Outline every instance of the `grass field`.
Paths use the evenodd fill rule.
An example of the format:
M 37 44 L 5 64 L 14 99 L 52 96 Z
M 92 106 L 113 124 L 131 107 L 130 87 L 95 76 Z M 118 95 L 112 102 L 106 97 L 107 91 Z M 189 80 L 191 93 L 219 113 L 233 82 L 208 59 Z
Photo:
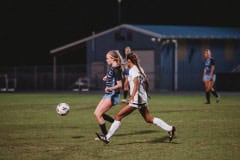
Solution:
M 99 128 L 93 114 L 95 107 L 102 96 L 102 94 L 14 94 L 0 94 L 0 160 L 102 160 L 134 160 L 138 159 L 157 160 L 204 160 L 208 159 L 213 160 L 240 160 L 240 96 L 229 96 L 222 94 L 222 98 L 219 104 L 213 103 L 209 105 L 202 104 L 205 100 L 204 95 L 200 94 L 193 95 L 167 94 L 152 95 L 152 99 L 149 101 L 151 114 L 164 120 L 168 123 L 177 127 L 176 136 L 172 143 L 168 143 L 167 133 L 156 126 L 145 123 L 137 110 L 122 121 L 122 126 L 111 140 L 110 144 L 106 145 L 99 141 L 95 141 L 95 132 L 99 132 Z M 66 102 L 70 104 L 71 110 L 67 116 L 62 117 L 57 115 L 55 110 L 56 106 L 60 102 Z M 114 107 L 108 114 L 114 115 L 120 108 L 122 104 Z M 108 128 L 111 125 L 107 123 Z

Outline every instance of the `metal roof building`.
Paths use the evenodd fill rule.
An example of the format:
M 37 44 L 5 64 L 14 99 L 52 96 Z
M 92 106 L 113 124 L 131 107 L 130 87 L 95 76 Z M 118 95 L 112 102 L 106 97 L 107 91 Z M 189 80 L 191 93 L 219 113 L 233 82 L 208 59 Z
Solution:
M 202 75 L 202 59 L 201 57 L 203 48 L 210 48 L 216 61 L 217 67 L 216 69 L 218 73 L 225 72 L 230 72 L 240 64 L 240 28 L 215 27 L 193 26 L 182 26 L 160 25 L 133 25 L 123 24 L 92 35 L 74 42 L 67 44 L 51 50 L 50 52 L 54 57 L 54 65 L 56 65 L 56 56 L 62 52 L 67 53 L 68 49 L 75 47 L 83 43 L 86 43 L 87 65 L 87 75 L 91 78 L 94 85 L 106 71 L 105 62 L 105 55 L 108 50 L 115 49 L 122 51 L 125 46 L 130 46 L 138 54 L 141 59 L 141 64 L 151 79 L 151 88 L 154 90 L 198 90 L 202 89 L 201 77 Z

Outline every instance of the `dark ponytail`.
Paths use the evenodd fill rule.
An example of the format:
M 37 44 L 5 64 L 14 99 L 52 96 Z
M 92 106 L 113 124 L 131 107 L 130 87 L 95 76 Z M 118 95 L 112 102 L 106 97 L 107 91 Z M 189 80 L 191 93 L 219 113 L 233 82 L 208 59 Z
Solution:
M 149 91 L 149 81 L 147 75 L 144 73 L 139 64 L 139 61 L 137 55 L 133 53 L 131 53 L 127 55 L 127 59 L 129 59 L 135 66 L 136 64 L 136 66 L 141 74 L 141 76 L 142 74 L 144 78 L 143 85 L 144 88 L 147 93 L 147 94 L 150 99 L 149 93 L 148 95 Z

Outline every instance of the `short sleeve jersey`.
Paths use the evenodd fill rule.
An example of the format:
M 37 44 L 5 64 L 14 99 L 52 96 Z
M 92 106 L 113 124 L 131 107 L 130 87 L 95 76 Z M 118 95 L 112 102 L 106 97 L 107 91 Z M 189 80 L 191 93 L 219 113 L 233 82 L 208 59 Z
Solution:
M 121 81 L 122 79 L 122 71 L 120 66 L 116 67 L 111 67 L 108 72 L 107 75 L 106 87 L 112 87 L 116 85 L 117 83 L 117 81 Z M 120 93 L 120 89 L 118 89 L 111 92 Z
M 206 60 L 205 61 L 204 65 L 206 70 L 206 75 L 210 75 L 211 70 L 211 66 L 215 66 L 215 60 L 212 58 L 210 58 Z
M 143 86 L 144 76 L 141 74 L 136 66 L 133 66 L 129 71 L 128 82 L 129 80 L 130 90 L 130 95 L 132 94 L 134 86 L 134 78 L 136 78 L 137 77 L 139 81 L 139 88 L 134 98 L 134 99 L 138 99 L 137 101 L 140 103 L 145 102 L 147 102 L 147 94 Z M 142 102 L 140 102 L 138 101 L 141 99 Z

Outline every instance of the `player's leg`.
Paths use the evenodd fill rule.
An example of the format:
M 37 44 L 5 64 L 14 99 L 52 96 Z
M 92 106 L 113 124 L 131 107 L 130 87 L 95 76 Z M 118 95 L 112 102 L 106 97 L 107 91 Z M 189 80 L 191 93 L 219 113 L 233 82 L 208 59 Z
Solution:
M 107 133 L 107 131 L 104 118 L 103 119 L 103 114 L 109 110 L 112 106 L 112 103 L 111 98 L 103 98 L 99 103 L 94 112 L 94 114 L 97 120 L 101 130 L 104 135 L 108 134 Z
M 119 96 L 119 94 L 115 94 L 111 96 L 112 106 L 113 106 L 119 103 L 120 94 Z M 109 114 L 108 116 L 105 112 L 103 115 L 104 120 L 109 121 L 107 122 L 113 123 L 114 122 L 114 118 L 112 118 Z
M 211 89 L 211 93 L 217 98 L 219 97 L 219 95 L 216 90 L 212 87 Z
M 104 120 L 109 122 L 112 123 L 114 122 L 114 119 L 109 115 L 105 113 L 103 115 Z
M 220 100 L 220 95 L 219 95 L 214 87 L 215 82 L 215 78 L 212 82 L 211 87 L 212 85 L 211 89 L 211 93 L 216 97 L 216 102 L 217 104 Z
M 173 136 L 174 137 L 176 129 L 175 127 L 168 124 L 164 121 L 161 119 L 156 117 L 152 117 L 150 114 L 149 109 L 146 107 L 141 107 L 139 110 L 139 111 L 147 123 L 152 123 L 156 125 L 164 130 L 168 132 L 169 136 L 169 140 L 172 141 Z
M 115 121 L 112 124 L 109 130 L 107 136 L 106 134 L 106 139 L 108 140 L 113 136 L 120 126 L 121 124 L 121 120 L 128 115 L 133 112 L 136 108 L 132 107 L 128 105 L 125 106 L 117 113 L 115 117 Z
M 147 107 L 141 107 L 139 110 L 140 113 L 144 119 L 147 123 L 153 123 L 153 117 L 151 116 Z
M 210 104 L 210 97 L 211 87 L 212 89 L 211 81 L 209 80 L 205 80 L 204 82 L 205 88 L 206 100 L 206 104 Z
M 155 117 L 153 117 L 151 116 L 147 107 L 141 107 L 139 110 L 139 111 L 144 119 L 147 123 L 152 123 L 160 127 L 164 130 L 169 132 L 170 131 L 172 130 L 172 126 L 169 125 L 165 122 L 159 118 Z

